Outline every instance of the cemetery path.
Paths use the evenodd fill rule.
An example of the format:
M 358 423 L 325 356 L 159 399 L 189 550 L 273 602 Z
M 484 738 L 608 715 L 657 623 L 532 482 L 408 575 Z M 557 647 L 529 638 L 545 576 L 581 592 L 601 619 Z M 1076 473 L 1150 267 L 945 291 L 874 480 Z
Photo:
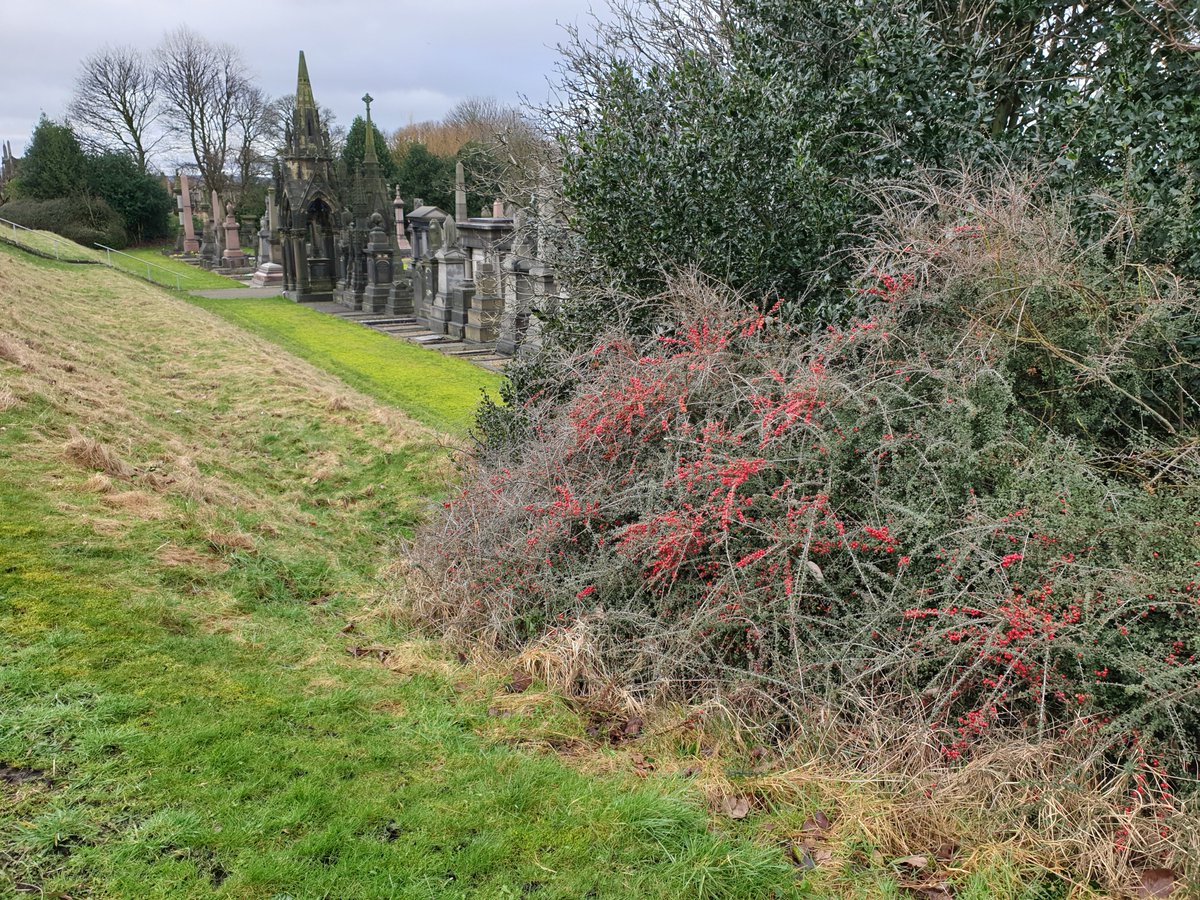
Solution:
M 190 296 L 213 299 L 269 298 L 281 295 L 283 289 L 279 286 L 258 288 L 252 287 L 225 289 L 201 290 L 189 291 Z

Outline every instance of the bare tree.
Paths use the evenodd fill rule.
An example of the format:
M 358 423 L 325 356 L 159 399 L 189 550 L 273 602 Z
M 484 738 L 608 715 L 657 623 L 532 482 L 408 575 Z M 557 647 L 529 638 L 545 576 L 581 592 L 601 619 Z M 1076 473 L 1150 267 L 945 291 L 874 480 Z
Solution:
M 285 127 L 293 121 L 295 102 L 295 93 L 289 93 L 275 98 L 272 102 L 272 129 L 266 136 L 266 140 L 270 141 L 273 149 L 278 150 L 285 146 Z M 347 128 L 337 123 L 336 114 L 329 107 L 318 104 L 320 122 L 328 137 L 331 154 L 334 158 L 340 157 L 346 140 Z
M 278 130 L 278 106 L 258 87 L 248 82 L 244 86 L 235 106 L 233 117 L 237 142 L 236 159 L 240 185 L 245 186 L 268 165 L 271 154 L 274 149 L 273 140 Z
M 250 83 L 247 67 L 238 48 L 226 43 L 213 43 L 185 26 L 167 34 L 156 51 L 155 74 L 163 115 L 176 135 L 189 147 L 197 169 L 210 189 L 224 195 L 231 185 L 229 168 L 238 149 L 230 146 L 237 140 L 237 117 Z
M 108 46 L 84 59 L 76 79 L 74 94 L 68 109 L 68 117 L 84 137 L 105 148 L 125 150 L 133 157 L 143 172 L 147 170 L 147 158 L 164 137 L 154 129 L 158 116 L 154 71 L 136 48 Z

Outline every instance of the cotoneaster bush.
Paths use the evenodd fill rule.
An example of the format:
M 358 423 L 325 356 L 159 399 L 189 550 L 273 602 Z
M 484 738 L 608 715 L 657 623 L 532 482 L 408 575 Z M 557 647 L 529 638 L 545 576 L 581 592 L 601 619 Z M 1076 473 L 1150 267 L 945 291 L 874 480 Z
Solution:
M 642 697 L 696 701 L 719 694 L 765 723 L 787 726 L 818 707 L 851 722 L 891 715 L 931 734 L 943 763 L 952 765 L 1005 738 L 1068 738 L 1105 766 L 1140 760 L 1128 810 L 1164 824 L 1173 804 L 1173 778 L 1195 766 L 1200 737 L 1200 517 L 1193 365 L 1178 347 L 1196 328 L 1196 304 L 1177 282 L 1145 268 L 1115 265 L 1075 242 L 1071 227 L 1018 193 L 977 201 L 969 191 L 947 196 L 928 190 L 890 206 L 877 259 L 864 279 L 854 320 L 807 334 L 700 278 L 677 278 L 660 300 L 658 333 L 648 338 L 613 329 L 585 352 L 560 360 L 562 382 L 575 385 L 566 400 L 528 402 L 533 434 L 518 457 L 484 457 L 477 477 L 425 532 L 415 550 L 435 589 L 420 611 L 435 621 L 512 651 L 571 638 L 585 643 L 594 666 Z

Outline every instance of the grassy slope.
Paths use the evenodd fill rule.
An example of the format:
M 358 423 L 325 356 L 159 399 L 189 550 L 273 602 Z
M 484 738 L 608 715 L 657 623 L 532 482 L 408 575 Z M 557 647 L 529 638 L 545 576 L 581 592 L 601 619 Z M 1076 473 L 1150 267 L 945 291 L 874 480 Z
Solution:
M 15 230 L 0 225 L 0 237 L 49 255 L 65 259 L 110 262 L 115 267 L 168 287 L 177 287 L 183 291 L 198 290 L 241 288 L 246 286 L 240 281 L 199 268 L 163 254 L 160 247 L 129 248 L 121 253 L 110 255 L 94 247 L 87 247 L 48 231 L 36 230 Z M 148 270 L 137 261 L 146 261 L 157 269 Z
M 0 223 L 0 237 L 17 244 L 26 246 L 43 253 L 63 259 L 78 260 L 100 260 L 104 257 L 101 251 L 81 245 L 48 231 L 39 230 L 14 229 Z
M 500 377 L 462 360 L 447 357 L 348 322 L 315 311 L 280 298 L 215 300 L 197 298 L 194 302 L 228 320 L 277 343 L 292 352 L 332 372 L 353 387 L 403 409 L 423 423 L 464 437 L 473 419 L 473 411 L 484 391 L 497 394 Z
M 497 682 L 445 658 L 440 648 L 395 631 L 366 609 L 375 594 L 375 573 L 428 497 L 446 488 L 449 459 L 441 436 L 344 388 L 335 378 L 164 293 L 105 271 L 29 262 L 0 247 L 0 876 L 0 895 L 14 889 L 102 897 L 584 897 L 789 896 L 794 882 L 777 849 L 709 832 L 701 804 L 617 777 L 589 778 L 550 757 L 520 752 L 494 736 L 489 707 L 512 707 L 531 730 L 579 733 L 580 725 L 542 694 L 510 699 Z
M 179 275 L 181 279 L 181 290 L 233 289 L 246 287 L 241 281 L 190 265 L 179 259 L 164 255 L 158 246 L 131 248 L 125 251 L 129 255 Z M 164 280 L 166 273 L 158 273 L 157 280 Z M 129 268 L 136 269 L 136 264 L 130 263 Z M 172 287 L 173 282 L 166 278 Z

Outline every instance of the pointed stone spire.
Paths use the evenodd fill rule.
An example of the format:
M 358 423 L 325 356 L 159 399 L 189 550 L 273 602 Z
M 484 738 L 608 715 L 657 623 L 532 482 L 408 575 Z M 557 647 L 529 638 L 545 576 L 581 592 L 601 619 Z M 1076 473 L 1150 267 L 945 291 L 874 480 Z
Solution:
M 469 217 L 467 205 L 465 182 L 465 173 L 463 165 L 461 161 L 456 163 L 455 212 L 454 218 L 458 221 L 466 221 Z
M 294 151 L 299 155 L 321 155 L 324 143 L 318 108 L 316 104 L 305 60 L 304 51 L 299 51 L 298 75 L 293 118 L 293 131 Z
M 374 129 L 371 118 L 370 105 L 374 98 L 368 93 L 362 98 L 366 108 L 365 144 L 364 157 L 364 165 L 369 164 L 377 164 L 378 162 L 374 138 Z
M 307 106 L 315 107 L 315 100 L 312 89 L 310 78 L 308 73 L 304 51 L 300 50 L 299 55 L 297 88 L 295 96 L 297 109 Z

